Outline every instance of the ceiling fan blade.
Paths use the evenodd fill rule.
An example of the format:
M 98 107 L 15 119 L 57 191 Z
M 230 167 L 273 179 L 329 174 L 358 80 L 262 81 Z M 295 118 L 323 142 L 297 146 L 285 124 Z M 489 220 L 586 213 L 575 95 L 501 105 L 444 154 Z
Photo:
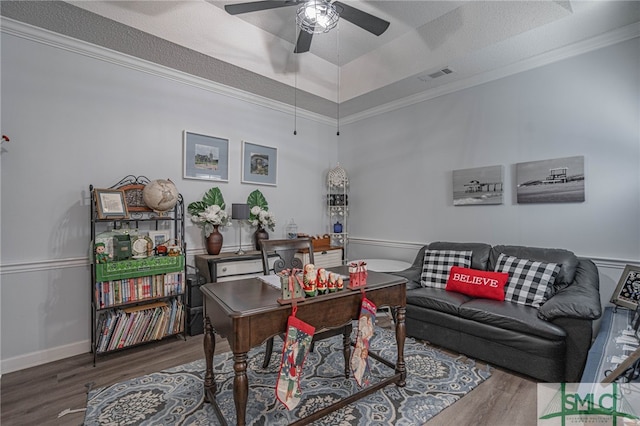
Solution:
M 299 33 L 295 49 L 294 48 L 294 53 L 301 53 L 308 52 L 310 48 L 311 43 L 313 34 L 303 30 L 300 30 Z
M 389 22 L 365 12 L 338 1 L 333 3 L 341 19 L 344 19 L 365 30 L 370 32 L 375 35 L 379 36 L 384 33 L 390 24 Z
M 288 1 L 267 0 L 265 1 L 260 1 L 244 3 L 233 4 L 229 4 L 224 6 L 225 9 L 229 14 L 234 15 L 258 11 L 278 8 L 292 6 L 296 5 L 300 2 L 296 0 Z

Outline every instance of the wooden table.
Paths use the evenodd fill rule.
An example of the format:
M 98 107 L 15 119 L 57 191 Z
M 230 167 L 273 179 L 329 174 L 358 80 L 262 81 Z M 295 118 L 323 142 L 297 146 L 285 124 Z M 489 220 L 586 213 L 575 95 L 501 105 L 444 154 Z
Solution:
M 204 347 L 206 366 L 204 386 L 206 399 L 213 404 L 220 419 L 224 423 L 215 400 L 216 386 L 213 370 L 213 356 L 215 349 L 214 332 L 227 339 L 233 354 L 235 375 L 233 386 L 233 393 L 238 425 L 244 425 L 249 385 L 246 372 L 248 351 L 253 347 L 263 344 L 268 338 L 286 332 L 287 320 L 291 312 L 291 306 L 278 304 L 279 291 L 257 278 L 205 284 L 201 288 L 204 298 Z M 395 331 L 398 353 L 395 365 L 372 354 L 376 358 L 395 368 L 395 374 L 361 390 L 355 394 L 300 420 L 296 424 L 307 424 L 379 389 L 393 383 L 401 387 L 405 386 L 406 373 L 404 357 L 406 290 L 406 279 L 385 273 L 369 272 L 367 280 L 366 297 L 379 307 L 386 306 L 392 307 L 396 313 Z M 345 290 L 311 298 L 298 303 L 297 317 L 318 329 L 340 327 L 358 318 L 362 296 L 360 290 Z M 348 275 L 346 266 L 330 269 L 344 275 Z

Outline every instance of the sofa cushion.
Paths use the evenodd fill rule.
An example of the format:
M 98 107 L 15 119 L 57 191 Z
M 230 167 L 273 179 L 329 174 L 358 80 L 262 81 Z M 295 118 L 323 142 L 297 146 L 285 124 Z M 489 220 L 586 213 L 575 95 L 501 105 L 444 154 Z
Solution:
M 550 322 L 538 318 L 536 308 L 506 301 L 502 302 L 493 300 L 483 299 L 475 299 L 463 304 L 459 309 L 459 314 L 461 318 L 471 320 L 498 328 L 521 332 L 525 334 L 533 335 L 552 340 L 563 340 L 567 337 L 564 329 Z
M 421 284 L 425 287 L 431 287 L 444 289 L 446 285 L 451 267 L 455 266 L 470 267 L 472 255 L 472 251 L 436 250 L 429 249 L 425 251 L 423 267 L 421 278 Z
M 501 253 L 523 259 L 527 259 L 544 262 L 555 263 L 561 265 L 560 269 L 555 281 L 552 294 L 556 293 L 560 290 L 570 285 L 574 280 L 579 261 L 576 255 L 572 252 L 567 250 L 520 246 L 502 245 L 496 245 L 490 251 L 488 270 L 495 270 L 495 266 L 498 258 Z
M 475 297 L 497 300 L 501 301 L 505 299 L 505 293 L 504 288 L 509 276 L 507 273 L 495 272 L 478 270 L 454 266 L 451 269 L 445 290 L 460 293 Z
M 445 242 L 439 241 L 430 243 L 427 248 L 431 250 L 441 250 L 472 251 L 472 262 L 470 267 L 474 269 L 485 270 L 494 270 L 488 268 L 488 262 L 491 249 L 491 245 L 484 243 L 462 242 Z
M 473 299 L 471 297 L 458 293 L 452 292 L 448 292 L 442 289 L 430 288 L 420 288 L 407 291 L 406 299 L 407 305 L 412 305 L 447 313 L 457 316 L 460 307 L 465 303 Z
M 498 272 L 505 272 L 509 274 L 509 278 L 505 290 L 505 300 L 538 308 L 546 301 L 554 282 L 560 268 L 559 264 L 534 261 L 526 259 L 520 259 L 516 257 L 500 254 L 495 269 Z

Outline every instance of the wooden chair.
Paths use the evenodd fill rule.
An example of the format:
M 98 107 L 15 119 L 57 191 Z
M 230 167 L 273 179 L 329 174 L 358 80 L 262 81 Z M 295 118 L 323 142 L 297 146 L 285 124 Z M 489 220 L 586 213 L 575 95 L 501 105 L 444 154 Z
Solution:
M 303 269 L 302 260 L 294 256 L 301 250 L 308 250 L 310 263 L 314 263 L 313 248 L 312 243 L 310 238 L 298 238 L 296 239 L 270 240 L 261 240 L 261 246 L 263 273 L 266 275 L 279 272 L 284 269 L 288 269 L 292 268 Z M 351 339 L 352 325 L 351 322 L 341 327 L 329 329 L 327 328 L 316 330 L 312 340 L 311 351 L 314 349 L 314 342 L 338 335 L 343 335 L 343 350 L 345 362 L 345 377 L 349 378 L 349 362 L 351 350 Z M 266 368 L 269 364 L 273 349 L 273 337 L 266 342 L 265 357 L 263 363 L 263 368 Z M 278 257 L 273 264 L 273 271 L 270 266 L 270 257 L 275 253 Z

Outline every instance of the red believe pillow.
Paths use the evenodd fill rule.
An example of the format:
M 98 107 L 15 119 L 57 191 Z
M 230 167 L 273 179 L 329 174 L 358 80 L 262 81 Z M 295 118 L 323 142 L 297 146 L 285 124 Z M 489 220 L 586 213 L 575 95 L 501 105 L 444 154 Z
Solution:
M 449 276 L 445 290 L 452 291 L 480 298 L 492 299 L 502 301 L 506 298 L 504 288 L 508 279 L 508 273 L 499 272 L 485 271 L 454 266 L 451 267 Z

